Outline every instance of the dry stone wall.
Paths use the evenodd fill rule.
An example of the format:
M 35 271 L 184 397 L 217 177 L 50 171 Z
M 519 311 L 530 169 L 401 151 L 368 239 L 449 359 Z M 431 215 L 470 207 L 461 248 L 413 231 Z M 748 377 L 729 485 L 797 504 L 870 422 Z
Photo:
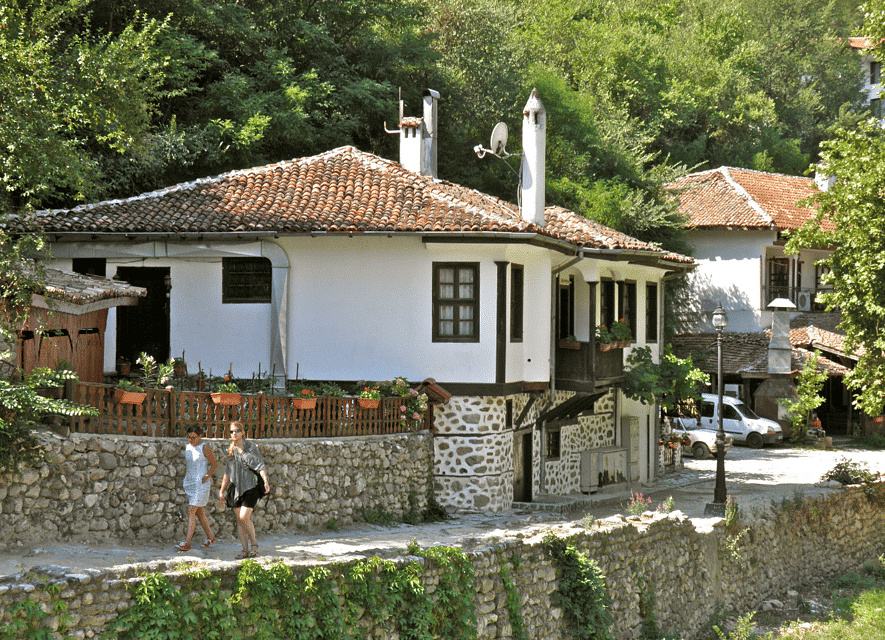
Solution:
M 579 527 L 553 531 L 560 536 L 571 535 L 576 548 L 599 563 L 613 602 L 613 636 L 619 640 L 636 640 L 641 637 L 640 596 L 653 591 L 660 631 L 689 640 L 695 637 L 719 607 L 736 614 L 758 608 L 763 600 L 784 595 L 786 591 L 804 583 L 855 571 L 884 552 L 885 542 L 880 534 L 885 526 L 885 512 L 882 501 L 873 502 L 857 488 L 812 501 L 787 504 L 780 513 L 750 514 L 731 531 L 722 524 L 702 530 L 680 514 L 617 518 L 598 523 L 588 532 Z M 559 571 L 539 538 L 513 539 L 466 551 L 475 572 L 473 591 L 479 640 L 508 640 L 514 636 L 501 569 L 507 567 L 519 598 L 519 613 L 530 638 L 537 640 L 564 640 L 573 636 L 556 598 L 559 582 Z M 156 563 L 74 573 L 59 567 L 45 567 L 0 580 L 0 628 L 8 621 L 13 605 L 26 599 L 36 601 L 48 612 L 54 600 L 43 585 L 57 584 L 74 622 L 65 637 L 88 638 L 97 636 L 109 621 L 133 604 L 128 588 L 139 583 L 147 572 L 165 572 L 173 583 L 183 588 L 190 582 L 178 564 Z M 439 583 L 441 570 L 425 560 L 401 556 L 397 562 L 420 562 L 418 578 L 431 594 Z M 240 564 L 226 562 L 204 565 L 212 573 L 220 577 L 224 589 L 231 589 Z M 395 633 L 373 621 L 368 610 L 360 621 L 364 637 L 395 640 Z M 331 576 L 339 580 L 351 562 L 326 564 Z M 307 568 L 295 566 L 295 574 Z
M 161 438 L 149 440 L 128 436 L 73 434 L 67 438 L 42 435 L 51 461 L 37 469 L 25 468 L 18 476 L 0 481 L 0 546 L 15 544 L 17 540 L 127 539 L 134 538 L 165 540 L 183 537 L 187 500 L 182 488 L 185 467 L 183 439 Z M 427 505 L 427 490 L 432 481 L 432 436 L 427 432 L 389 436 L 368 436 L 336 439 L 256 440 L 268 467 L 273 495 L 261 502 L 253 517 L 259 531 L 291 530 L 297 527 L 320 527 L 335 519 L 340 524 L 361 520 L 363 512 L 382 509 L 398 517 L 410 506 L 410 495 L 420 509 Z M 228 441 L 207 439 L 219 463 L 213 489 L 217 489 L 223 474 Z M 213 491 L 206 511 L 215 531 L 229 520 L 213 501 L 218 491 Z
M 513 443 L 514 432 L 507 424 L 507 402 L 512 402 L 511 415 L 515 417 L 521 414 L 529 398 L 528 393 L 502 397 L 454 397 L 445 405 L 435 407 L 436 449 L 434 467 L 437 497 L 446 506 L 473 510 L 500 511 L 510 508 L 513 502 L 514 459 Z M 580 492 L 580 452 L 587 449 L 611 446 L 615 443 L 614 414 L 614 394 L 610 392 L 597 401 L 594 415 L 579 416 L 578 425 L 561 427 L 561 454 L 558 459 L 546 461 L 545 493 L 567 494 Z M 540 467 L 541 433 L 533 430 L 532 441 L 533 471 Z M 522 426 L 532 428 L 543 405 L 536 402 L 525 417 Z M 557 406 L 575 393 L 558 391 L 555 400 Z M 533 496 L 541 491 L 537 472 L 533 476 Z

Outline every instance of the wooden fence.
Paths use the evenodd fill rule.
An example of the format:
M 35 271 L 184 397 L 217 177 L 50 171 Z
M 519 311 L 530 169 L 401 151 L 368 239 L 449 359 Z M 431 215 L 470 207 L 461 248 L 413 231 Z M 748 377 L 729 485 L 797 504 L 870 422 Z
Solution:
M 421 420 L 406 418 L 401 410 L 403 399 L 383 397 L 377 409 L 360 408 L 356 397 L 318 397 L 315 409 L 296 409 L 292 397 L 257 394 L 240 394 L 240 403 L 233 405 L 215 405 L 209 393 L 158 389 L 148 389 L 144 403 L 139 405 L 125 404 L 116 401 L 113 385 L 78 382 L 73 385 L 72 401 L 97 408 L 98 416 L 70 417 L 70 428 L 73 432 L 160 437 L 181 437 L 189 427 L 201 426 L 207 438 L 229 438 L 228 427 L 231 421 L 240 421 L 248 438 L 296 438 L 382 435 L 432 429 L 433 419 L 431 405 Z

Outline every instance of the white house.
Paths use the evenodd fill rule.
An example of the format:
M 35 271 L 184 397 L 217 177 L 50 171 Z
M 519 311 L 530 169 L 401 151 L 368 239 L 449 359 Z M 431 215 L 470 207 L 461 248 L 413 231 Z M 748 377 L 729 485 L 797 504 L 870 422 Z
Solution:
M 881 63 L 869 51 L 871 44 L 868 38 L 862 37 L 850 37 L 848 41 L 850 47 L 858 52 L 861 58 L 861 66 L 865 84 L 864 91 L 868 102 L 874 115 L 880 119 L 884 116 L 881 103 Z
M 523 112 L 523 208 L 435 177 L 437 93 L 427 90 L 423 118 L 401 119 L 401 164 L 344 146 L 318 155 L 220 175 L 129 198 L 39 214 L 57 266 L 81 271 L 88 269 L 148 289 L 139 306 L 110 313 L 105 368 L 110 372 L 118 355 L 132 356 L 143 349 L 162 359 L 185 351 L 190 365 L 246 378 L 261 370 L 296 379 L 347 382 L 405 377 L 416 382 L 431 377 L 455 397 L 435 411 L 437 497 L 450 506 L 495 510 L 548 493 L 561 494 L 594 490 L 599 484 L 647 481 L 656 475 L 655 409 L 625 400 L 617 390 L 622 374 L 624 350 L 602 353 L 595 349 L 595 326 L 619 317 L 629 318 L 637 345 L 660 345 L 664 277 L 693 268 L 691 258 L 667 252 L 558 208 L 544 206 L 544 142 L 547 115 L 535 91 Z M 580 341 L 560 350 L 558 340 L 569 335 Z
M 825 392 L 828 400 L 821 412 L 830 431 L 845 432 L 850 420 L 850 397 L 840 380 L 857 356 L 844 352 L 843 335 L 838 329 L 839 313 L 828 313 L 817 297 L 828 289 L 821 280 L 828 267 L 819 263 L 830 251 L 805 248 L 793 256 L 784 254 L 785 234 L 798 228 L 813 216 L 814 210 L 800 203 L 819 191 L 814 179 L 726 167 L 690 174 L 670 185 L 679 200 L 679 211 L 688 218 L 686 234 L 699 266 L 689 277 L 691 294 L 678 310 L 680 334 L 673 342 L 678 355 L 692 353 L 705 371 L 715 372 L 715 336 L 711 322 L 712 313 L 719 303 L 729 316 L 724 349 L 724 371 L 726 382 L 742 386 L 741 395 L 749 403 L 764 379 L 778 377 L 768 366 L 767 346 L 772 326 L 774 300 L 787 301 L 794 306 L 788 328 L 793 349 L 793 371 L 800 369 L 809 350 L 821 350 L 820 368 L 830 375 Z M 760 333 L 764 347 L 760 352 Z

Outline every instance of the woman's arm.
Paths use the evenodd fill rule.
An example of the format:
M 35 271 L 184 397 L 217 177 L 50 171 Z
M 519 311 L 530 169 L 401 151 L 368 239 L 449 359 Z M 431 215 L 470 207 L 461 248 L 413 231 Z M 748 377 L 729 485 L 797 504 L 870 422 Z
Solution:
M 270 486 L 268 476 L 266 469 L 263 469 L 259 472 L 264 482 L 265 490 L 266 494 L 270 493 Z
M 203 450 L 204 455 L 208 462 L 209 466 L 207 473 L 204 477 L 202 481 L 204 483 L 209 481 L 214 474 L 217 469 L 217 463 L 212 450 L 208 445 L 204 445 Z
M 219 495 L 219 499 L 220 503 L 225 504 L 225 492 L 229 483 L 229 477 L 226 471 L 222 479 L 220 487 Z

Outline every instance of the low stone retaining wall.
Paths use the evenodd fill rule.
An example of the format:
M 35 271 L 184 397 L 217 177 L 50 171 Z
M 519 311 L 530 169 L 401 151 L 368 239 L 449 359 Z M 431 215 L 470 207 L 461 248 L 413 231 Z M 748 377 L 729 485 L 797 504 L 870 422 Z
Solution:
M 185 468 L 184 439 L 75 434 L 67 438 L 47 434 L 42 436 L 51 461 L 37 469 L 25 468 L 19 475 L 0 481 L 0 548 L 24 539 L 44 542 L 99 539 L 133 539 L 169 540 L 184 537 L 187 499 L 182 487 Z M 412 499 L 419 510 L 425 506 L 432 481 L 433 438 L 427 431 L 396 435 L 325 439 L 256 440 L 268 467 L 273 494 L 259 504 L 253 519 L 259 531 L 291 530 L 297 527 L 322 527 L 332 520 L 343 524 L 362 519 L 362 512 L 381 510 L 400 517 Z M 219 465 L 206 511 L 215 532 L 219 532 L 223 520 L 229 527 L 230 519 L 215 503 L 227 456 L 228 441 L 203 439 L 211 445 Z M 198 524 L 197 536 L 203 536 Z
M 578 550 L 599 561 L 613 602 L 614 636 L 620 640 L 640 638 L 640 594 L 653 592 L 660 631 L 689 639 L 694 637 L 720 605 L 728 612 L 741 613 L 757 608 L 764 599 L 780 596 L 803 583 L 856 570 L 885 551 L 885 542 L 881 534 L 885 521 L 881 490 L 873 502 L 860 489 L 849 489 L 818 500 L 783 504 L 776 513 L 744 514 L 744 521 L 728 530 L 723 523 L 702 532 L 681 514 L 605 520 L 589 531 L 578 528 L 554 530 L 558 536 L 571 535 Z M 507 569 L 518 596 L 518 608 L 530 639 L 557 640 L 573 637 L 555 596 L 558 586 L 558 569 L 540 539 L 510 540 L 488 547 L 469 550 L 466 554 L 475 571 L 474 597 L 480 640 L 504 640 L 514 637 L 501 569 Z M 192 579 L 169 562 L 69 574 L 57 567 L 10 578 L 0 588 L 0 627 L 14 603 L 30 598 L 48 610 L 53 599 L 41 585 L 56 583 L 74 621 L 70 637 L 93 637 L 117 614 L 132 606 L 132 596 L 125 586 L 137 584 L 145 572 L 168 572 L 169 579 L 179 587 L 191 584 Z M 238 562 L 202 565 L 221 579 L 223 589 L 231 588 L 239 567 Z M 397 638 L 395 633 L 373 622 L 365 610 L 360 621 L 364 636 L 379 639 Z M 438 586 L 442 570 L 419 558 L 422 568 L 418 578 L 431 594 Z M 331 577 L 339 579 L 350 564 L 327 564 Z M 307 567 L 295 567 L 294 572 L 303 574 Z M 397 562 L 409 562 L 417 559 L 404 557 Z M 515 566 L 511 558 L 521 559 Z

